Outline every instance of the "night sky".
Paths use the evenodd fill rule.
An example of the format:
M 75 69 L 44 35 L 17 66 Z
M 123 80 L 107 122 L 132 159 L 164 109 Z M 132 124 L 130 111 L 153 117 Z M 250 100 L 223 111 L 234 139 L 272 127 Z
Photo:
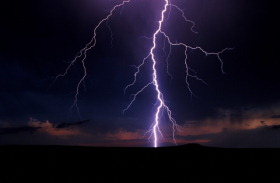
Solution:
M 139 65 L 151 47 L 153 41 L 145 37 L 151 37 L 156 29 L 163 3 L 161 0 L 134 0 L 117 10 L 107 23 L 102 25 L 97 32 L 97 46 L 89 52 L 86 61 L 88 75 L 82 85 L 78 101 L 80 116 L 75 108 L 70 108 L 74 100 L 76 86 L 82 75 L 82 65 L 78 62 L 72 67 L 67 76 L 54 81 L 55 76 L 64 72 L 69 63 L 75 56 L 92 38 L 94 28 L 109 12 L 112 7 L 122 1 L 116 0 L 34 0 L 19 1 L 1 0 L 0 9 L 0 144 L 35 144 L 113 146 L 152 146 L 152 140 L 145 132 L 150 128 L 155 110 L 156 96 L 154 89 L 150 87 L 140 95 L 130 109 L 123 115 L 123 111 L 131 100 L 131 96 L 152 79 L 150 60 L 144 67 L 135 86 L 130 88 L 124 93 L 125 86 L 132 82 L 135 69 L 132 65 Z M 228 147 L 280 147 L 280 92 L 279 81 L 280 77 L 279 66 L 279 12 L 276 2 L 261 0 L 174 0 L 171 2 L 183 9 L 187 18 L 196 22 L 195 30 L 198 34 L 191 32 L 191 24 L 184 22 L 179 12 L 172 8 L 168 21 L 162 27 L 174 41 L 183 42 L 193 46 L 200 46 L 211 53 L 226 48 L 235 48 L 222 54 L 225 74 L 221 73 L 219 60 L 214 56 L 206 56 L 198 51 L 188 51 L 188 64 L 207 84 L 191 79 L 189 81 L 192 89 L 196 96 L 192 98 L 188 90 L 185 81 L 184 50 L 173 46 L 169 61 L 169 72 L 173 75 L 172 79 L 166 72 L 167 66 L 165 61 L 168 47 L 164 47 L 162 36 L 157 51 L 160 87 L 177 123 L 183 128 L 175 134 L 178 144 L 197 143 L 209 146 Z M 160 146 L 174 145 L 171 136 L 170 128 L 172 127 L 164 114 L 161 121 L 164 139 L 161 139 Z

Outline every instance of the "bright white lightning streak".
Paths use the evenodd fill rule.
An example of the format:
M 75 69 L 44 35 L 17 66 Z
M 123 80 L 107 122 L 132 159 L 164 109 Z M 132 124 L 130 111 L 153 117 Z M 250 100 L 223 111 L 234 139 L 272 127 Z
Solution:
M 172 113 L 168 106 L 165 104 L 164 100 L 163 95 L 159 87 L 158 77 L 157 72 L 156 65 L 157 63 L 154 52 L 157 46 L 156 39 L 157 41 L 157 36 L 161 33 L 162 29 L 162 25 L 165 19 L 165 14 L 169 5 L 169 0 L 165 0 L 165 3 L 164 8 L 161 13 L 161 19 L 158 23 L 158 27 L 154 34 L 152 39 L 153 41 L 153 45 L 147 57 L 145 57 L 143 61 L 137 68 L 137 72 L 135 72 L 134 77 L 134 81 L 125 88 L 126 92 L 127 88 L 135 84 L 137 76 L 138 75 L 140 71 L 140 67 L 144 65 L 146 60 L 147 60 L 150 56 L 153 63 L 152 70 L 153 68 L 153 81 L 147 85 L 143 87 L 140 91 L 135 94 L 132 100 L 128 106 L 124 111 L 124 112 L 129 109 L 129 108 L 135 100 L 138 94 L 142 92 L 145 89 L 151 84 L 153 84 L 155 88 L 157 95 L 157 100 L 158 104 L 156 112 L 154 118 L 154 122 L 151 130 L 153 135 L 154 141 L 154 147 L 158 147 L 158 134 L 163 134 L 160 130 L 159 123 L 160 125 L 159 119 L 159 115 L 164 108 L 167 112 L 168 117 L 171 122 L 172 122 L 173 126 L 173 139 L 176 144 L 175 133 L 175 128 L 179 127 L 175 120 L 172 116 Z
M 87 57 L 87 52 L 95 47 L 96 45 L 97 40 L 96 39 L 97 35 L 97 31 L 100 26 L 105 22 L 108 27 L 108 21 L 109 19 L 113 14 L 116 9 L 120 7 L 123 7 L 125 4 L 130 2 L 130 0 L 123 0 L 122 3 L 118 4 L 113 7 L 108 15 L 98 23 L 96 27 L 94 28 L 93 35 L 92 39 L 87 43 L 85 47 L 81 49 L 75 57 L 70 63 L 64 72 L 65 73 L 60 74 L 56 76 L 55 81 L 59 78 L 67 75 L 71 67 L 81 58 L 81 61 L 80 59 L 83 69 L 83 75 L 79 81 L 76 88 L 74 101 L 71 108 L 76 107 L 77 110 L 79 115 L 80 115 L 79 111 L 78 102 L 78 97 L 80 93 L 80 89 L 81 85 L 85 80 L 85 79 L 87 76 L 87 69 L 85 65 L 85 61 Z M 112 37 L 112 31 L 109 26 L 109 29 L 111 33 L 111 39 Z
M 172 114 L 168 107 L 167 105 L 166 107 L 163 97 L 162 92 L 160 91 L 157 77 L 157 73 L 156 66 L 157 62 L 155 58 L 155 55 L 154 50 L 155 50 L 157 46 L 156 41 L 157 35 L 161 32 L 162 28 L 162 24 L 164 20 L 165 17 L 164 16 L 168 6 L 169 2 L 168 0 L 165 0 L 165 5 L 163 10 L 161 13 L 161 20 L 159 21 L 159 25 L 157 31 L 154 33 L 153 38 L 153 46 L 150 51 L 152 62 L 153 60 L 153 83 L 157 92 L 157 99 L 159 102 L 159 104 L 156 111 L 153 128 L 154 143 L 154 147 L 157 147 L 158 145 L 158 130 L 160 133 L 159 122 L 159 115 L 162 109 L 162 108 L 166 108 L 166 109 L 168 112 L 168 116 L 173 125 L 176 125 L 176 121 L 173 119 L 171 114 Z
M 136 66 L 137 70 L 134 74 L 134 78 L 133 82 L 126 86 L 125 91 L 136 83 L 137 77 L 140 72 L 140 68 L 144 65 L 146 60 L 149 58 L 151 58 L 153 65 L 152 64 L 153 74 L 153 78 L 151 83 L 149 83 L 140 90 L 135 94 L 134 93 L 133 98 L 128 106 L 124 111 L 128 110 L 135 100 L 138 94 L 139 94 L 150 85 L 153 84 L 155 88 L 157 95 L 157 101 L 158 105 L 154 117 L 154 121 L 152 127 L 150 131 L 152 134 L 154 141 L 154 147 L 158 147 L 158 134 L 162 135 L 160 128 L 160 115 L 164 108 L 167 113 L 169 119 L 172 123 L 173 129 L 173 140 L 176 145 L 175 133 L 176 129 L 180 127 L 172 116 L 172 113 L 168 106 L 165 103 L 164 98 L 159 86 L 158 77 L 156 66 L 157 65 L 157 61 L 155 57 L 155 51 L 157 47 L 157 39 L 158 35 L 162 34 L 167 40 L 170 46 L 181 46 L 185 48 L 185 62 L 186 76 L 185 80 L 187 85 L 188 90 L 191 94 L 192 97 L 194 94 L 187 79 L 190 77 L 207 84 L 205 81 L 200 78 L 195 74 L 194 75 L 189 73 L 190 69 L 187 63 L 187 59 L 188 57 L 187 53 L 188 49 L 193 50 L 199 50 L 207 56 L 212 55 L 216 56 L 220 62 L 221 68 L 222 73 L 224 73 L 223 66 L 223 62 L 220 56 L 223 52 L 231 48 L 226 48 L 219 52 L 208 52 L 200 47 L 193 47 L 183 43 L 173 43 L 170 38 L 162 29 L 162 25 L 165 21 L 165 15 L 167 11 L 168 6 L 173 7 L 180 11 L 184 20 L 192 24 L 191 30 L 194 34 L 198 32 L 194 31 L 195 23 L 192 21 L 187 19 L 185 15 L 183 10 L 182 10 L 177 6 L 170 3 L 170 0 L 164 0 L 165 2 L 164 7 L 161 12 L 161 18 L 158 22 L 158 29 L 154 32 L 152 40 L 153 40 L 153 45 L 148 55 L 144 58 L 142 63 L 137 67 Z M 170 76 L 168 69 L 168 62 L 166 59 L 167 65 L 167 72 Z M 170 54 L 169 52 L 167 59 L 168 59 Z

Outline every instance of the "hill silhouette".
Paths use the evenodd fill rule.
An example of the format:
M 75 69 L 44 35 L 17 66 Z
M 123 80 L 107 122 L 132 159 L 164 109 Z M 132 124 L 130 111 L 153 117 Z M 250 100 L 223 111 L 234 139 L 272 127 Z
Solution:
M 1 176 L 1 182 L 14 182 L 16 178 L 21 181 L 36 182 L 48 181 L 51 182 L 113 182 L 150 182 L 152 181 L 159 182 L 251 182 L 255 180 L 266 182 L 278 182 L 278 169 L 273 166 L 279 164 L 280 160 L 279 155 L 280 149 L 233 149 L 205 147 L 198 144 L 187 144 L 181 146 L 157 148 L 126 148 L 61 146 L 0 146 L 1 164 L 2 169 Z

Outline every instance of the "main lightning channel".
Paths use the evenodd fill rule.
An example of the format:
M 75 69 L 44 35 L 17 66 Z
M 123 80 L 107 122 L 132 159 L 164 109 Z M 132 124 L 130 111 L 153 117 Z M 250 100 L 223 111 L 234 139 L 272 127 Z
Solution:
M 157 103 L 156 101 L 157 106 L 156 111 L 154 115 L 154 120 L 152 126 L 148 132 L 150 132 L 153 139 L 153 146 L 158 148 L 159 135 L 163 136 L 163 135 L 160 129 L 160 116 L 164 111 L 166 112 L 170 122 L 172 123 L 172 135 L 174 143 L 177 144 L 175 136 L 175 132 L 180 129 L 180 127 L 172 116 L 172 112 L 166 104 L 163 95 L 162 91 L 160 89 L 158 78 L 157 64 L 158 64 L 155 51 L 158 47 L 157 43 L 157 39 L 159 35 L 163 35 L 167 41 L 171 48 L 173 46 L 180 46 L 184 48 L 185 58 L 185 69 L 186 75 L 185 80 L 189 93 L 194 97 L 194 93 L 192 90 L 189 82 L 189 78 L 192 78 L 203 83 L 207 85 L 207 84 L 204 80 L 197 76 L 196 72 L 190 68 L 187 62 L 188 57 L 187 52 L 189 50 L 197 50 L 201 52 L 207 56 L 211 55 L 216 56 L 220 63 L 221 67 L 221 72 L 224 73 L 223 62 L 220 56 L 222 53 L 228 50 L 231 50 L 231 48 L 226 48 L 219 52 L 207 52 L 202 48 L 198 46 L 194 47 L 188 45 L 184 43 L 177 43 L 172 42 L 170 38 L 162 29 L 163 22 L 165 24 L 167 10 L 169 6 L 174 8 L 178 10 L 181 14 L 183 19 L 187 22 L 192 24 L 191 29 L 192 33 L 198 33 L 194 29 L 195 23 L 185 17 L 184 11 L 177 6 L 170 3 L 170 0 L 164 0 L 164 6 L 161 12 L 161 17 L 158 22 L 158 26 L 152 37 L 153 43 L 148 55 L 144 58 L 142 62 L 138 67 L 136 66 L 137 71 L 134 74 L 134 78 L 133 82 L 126 86 L 125 91 L 136 83 L 137 77 L 140 72 L 141 67 L 145 64 L 147 59 L 151 59 L 153 64 L 152 65 L 153 74 L 152 81 L 146 85 L 135 94 L 134 93 L 133 98 L 126 109 L 124 109 L 124 112 L 127 111 L 134 102 L 139 94 L 149 86 L 152 85 L 154 86 L 157 96 Z M 166 59 L 167 65 L 167 74 L 171 76 L 168 70 L 168 62 Z M 167 57 L 167 59 L 169 58 L 170 52 Z
M 167 8 L 169 4 L 169 0 L 165 0 L 165 3 L 164 8 L 161 13 L 161 19 L 158 24 L 159 25 L 157 30 L 156 31 L 153 35 L 153 46 L 150 51 L 150 53 L 153 64 L 152 69 L 153 67 L 153 84 L 155 87 L 157 94 L 157 99 L 159 103 L 159 104 L 156 111 L 154 120 L 154 124 L 152 128 L 153 130 L 154 143 L 154 147 L 157 147 L 158 145 L 158 132 L 160 132 L 159 123 L 159 115 L 161 111 L 164 107 L 169 111 L 170 111 L 169 118 L 173 123 L 174 121 L 176 126 L 176 121 L 171 117 L 171 112 L 168 107 L 167 105 L 166 107 L 163 97 L 163 95 L 159 87 L 159 85 L 156 66 L 157 62 L 155 58 L 155 54 L 154 52 L 157 46 L 156 40 L 158 36 L 162 29 L 162 23 L 164 22 L 165 18 L 165 14 L 167 10 Z
M 165 19 L 165 15 L 169 6 L 172 6 L 169 2 L 169 0 L 164 0 L 164 6 L 161 12 L 161 18 L 158 22 L 158 26 L 152 37 L 153 46 L 151 48 L 148 55 L 144 58 L 141 64 L 137 67 L 136 66 L 137 70 L 134 74 L 134 79 L 132 83 L 126 86 L 125 91 L 136 83 L 137 77 L 140 72 L 140 68 L 145 64 L 147 59 L 151 58 L 153 64 L 152 65 L 153 74 L 152 75 L 152 82 L 151 82 L 146 85 L 135 94 L 134 93 L 133 98 L 127 107 L 123 112 L 127 111 L 134 102 L 136 99 L 137 95 L 138 95 L 149 86 L 152 85 L 154 86 L 157 96 L 157 107 L 156 111 L 154 115 L 154 121 L 153 121 L 151 129 L 148 131 L 152 133 L 153 134 L 151 134 L 153 138 L 153 145 L 155 148 L 158 147 L 158 142 L 159 136 L 160 134 L 163 138 L 163 135 L 160 129 L 160 115 L 165 110 L 167 114 L 168 118 L 172 123 L 173 133 L 173 140 L 176 145 L 176 141 L 175 136 L 175 131 L 180 127 L 172 116 L 172 112 L 169 108 L 165 103 L 164 99 L 163 94 L 160 89 L 158 78 L 158 75 L 156 67 L 157 65 L 157 60 L 155 55 L 155 51 L 157 47 L 157 39 L 159 35 L 163 32 L 162 29 L 162 24 L 164 23 Z M 187 20 L 182 10 L 177 7 L 178 6 L 173 6 L 179 10 L 186 21 L 192 23 L 192 28 L 191 30 L 195 33 L 196 33 L 193 29 L 194 25 L 195 25 L 193 21 Z M 173 46 L 172 45 L 168 39 L 168 41 L 169 45 Z

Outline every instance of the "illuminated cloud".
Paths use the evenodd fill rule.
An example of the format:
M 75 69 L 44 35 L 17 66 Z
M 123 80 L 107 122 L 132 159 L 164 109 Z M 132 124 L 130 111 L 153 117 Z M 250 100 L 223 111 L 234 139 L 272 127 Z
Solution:
M 144 132 L 140 130 L 134 131 L 136 132 L 131 132 L 124 129 L 121 129 L 115 132 L 114 133 L 110 132 L 106 134 L 105 133 L 105 138 L 108 140 L 116 141 L 120 141 L 137 140 L 141 140 L 145 139 L 144 134 Z
M 180 129 L 176 134 L 176 139 L 177 145 L 192 143 L 197 143 L 208 146 L 225 147 L 280 147 L 277 138 L 280 137 L 280 120 L 278 117 L 279 106 L 277 105 L 264 108 L 253 108 L 241 110 L 231 110 L 219 109 L 216 116 L 198 120 L 187 121 L 181 125 Z M 30 119 L 29 122 L 22 126 L 11 126 L 11 123 L 1 122 L 0 131 L 1 138 L 5 144 L 46 144 L 96 146 L 115 147 L 144 147 L 151 146 L 152 139 L 150 135 L 146 130 L 138 128 L 135 129 L 128 126 L 126 122 L 122 123 L 119 128 L 111 127 L 107 127 L 109 122 L 103 121 L 81 121 L 69 123 L 55 123 L 48 121 L 43 122 L 35 119 Z M 166 123 L 162 128 L 164 135 L 159 137 L 162 146 L 173 146 L 172 130 L 170 130 L 170 124 Z
M 38 128 L 37 132 L 40 133 L 44 133 L 52 136 L 63 137 L 71 136 L 76 135 L 81 135 L 82 133 L 80 129 L 76 128 L 56 128 L 56 125 L 48 121 L 44 122 L 37 121 L 37 120 L 32 119 L 28 122 L 28 126 L 36 128 Z
M 241 111 L 229 110 L 219 109 L 219 117 L 213 118 L 208 118 L 201 120 L 189 121 L 182 125 L 181 130 L 177 133 L 181 136 L 185 136 L 189 135 L 193 136 L 198 135 L 213 134 L 217 134 L 226 131 L 250 130 L 264 127 L 265 126 L 269 126 L 271 127 L 280 124 L 280 119 L 274 116 L 278 116 L 273 114 L 277 112 L 279 108 L 278 106 L 276 106 L 263 109 L 255 108 Z

